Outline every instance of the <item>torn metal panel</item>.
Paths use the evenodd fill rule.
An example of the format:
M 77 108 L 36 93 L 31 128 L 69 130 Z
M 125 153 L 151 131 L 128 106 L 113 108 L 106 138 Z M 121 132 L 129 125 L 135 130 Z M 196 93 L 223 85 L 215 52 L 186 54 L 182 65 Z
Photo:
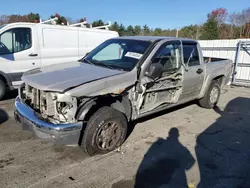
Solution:
M 177 72 L 162 78 L 155 81 L 145 80 L 142 86 L 142 90 L 143 92 L 138 96 L 137 109 L 139 112 L 138 116 L 139 115 L 152 110 L 162 105 L 163 104 L 172 104 L 177 103 L 180 96 L 182 92 L 182 84 L 183 76 L 180 72 L 182 71 L 180 70 Z

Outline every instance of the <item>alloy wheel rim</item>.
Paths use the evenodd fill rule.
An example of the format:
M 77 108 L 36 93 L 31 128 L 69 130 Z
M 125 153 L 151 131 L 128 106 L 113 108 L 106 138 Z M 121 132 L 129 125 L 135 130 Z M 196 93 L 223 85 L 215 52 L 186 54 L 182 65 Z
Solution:
M 217 101 L 219 93 L 219 89 L 217 87 L 213 87 L 213 88 L 210 93 L 210 102 L 213 104 L 215 104 Z
M 114 148 L 117 144 L 119 141 L 122 134 L 121 127 L 117 122 L 113 121 L 109 121 L 105 123 L 98 131 L 96 138 L 97 147 L 102 150 L 110 150 Z

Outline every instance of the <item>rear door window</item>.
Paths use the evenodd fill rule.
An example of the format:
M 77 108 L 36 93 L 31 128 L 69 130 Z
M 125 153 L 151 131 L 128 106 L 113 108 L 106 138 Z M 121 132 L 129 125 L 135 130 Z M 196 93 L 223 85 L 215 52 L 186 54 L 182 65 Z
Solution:
M 196 66 L 200 65 L 199 54 L 197 46 L 197 43 L 187 43 L 183 42 L 183 49 L 184 63 L 189 66 Z

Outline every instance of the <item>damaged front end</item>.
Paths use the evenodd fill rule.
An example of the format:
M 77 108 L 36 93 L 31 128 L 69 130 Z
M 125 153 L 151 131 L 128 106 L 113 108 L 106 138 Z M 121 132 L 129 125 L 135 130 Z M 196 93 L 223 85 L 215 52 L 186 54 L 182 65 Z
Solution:
M 83 123 L 83 122 L 75 120 L 75 116 L 77 109 L 77 99 L 66 94 L 62 94 L 53 92 L 48 92 L 42 91 L 28 85 L 22 85 L 19 90 L 19 95 L 15 101 L 15 110 L 14 115 L 16 120 L 21 123 L 23 129 L 28 130 L 34 133 L 34 135 L 40 138 L 53 141 L 58 144 L 69 145 L 78 145 Z
M 62 123 L 72 123 L 76 122 L 75 116 L 77 109 L 77 99 L 76 97 L 72 97 L 68 95 L 54 92 L 49 92 L 40 90 L 26 84 L 21 87 L 20 88 L 19 96 L 24 102 L 24 103 L 30 107 L 40 115 L 40 118 L 44 119 L 44 120 L 55 124 Z

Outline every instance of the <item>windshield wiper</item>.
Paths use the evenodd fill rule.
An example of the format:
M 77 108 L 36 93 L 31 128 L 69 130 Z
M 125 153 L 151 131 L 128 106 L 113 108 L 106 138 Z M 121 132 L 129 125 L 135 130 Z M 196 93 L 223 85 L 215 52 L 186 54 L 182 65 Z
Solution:
M 94 65 L 94 63 L 93 63 L 88 60 L 84 58 L 85 59 L 78 60 L 81 62 L 85 62 L 89 64 Z
M 108 65 L 101 61 L 94 61 L 93 64 L 99 65 L 103 65 L 110 69 L 116 70 L 115 69 L 115 68 L 110 65 Z
M 113 65 L 108 65 L 101 61 L 96 61 L 92 62 L 84 58 L 85 59 L 81 59 L 78 61 L 83 62 L 85 62 L 92 65 L 97 66 L 101 66 L 99 65 L 103 66 L 103 65 L 108 68 L 111 69 L 115 70 L 119 70 L 123 71 L 123 69 L 122 68 L 118 68 L 117 66 L 117 68 L 112 66 Z

